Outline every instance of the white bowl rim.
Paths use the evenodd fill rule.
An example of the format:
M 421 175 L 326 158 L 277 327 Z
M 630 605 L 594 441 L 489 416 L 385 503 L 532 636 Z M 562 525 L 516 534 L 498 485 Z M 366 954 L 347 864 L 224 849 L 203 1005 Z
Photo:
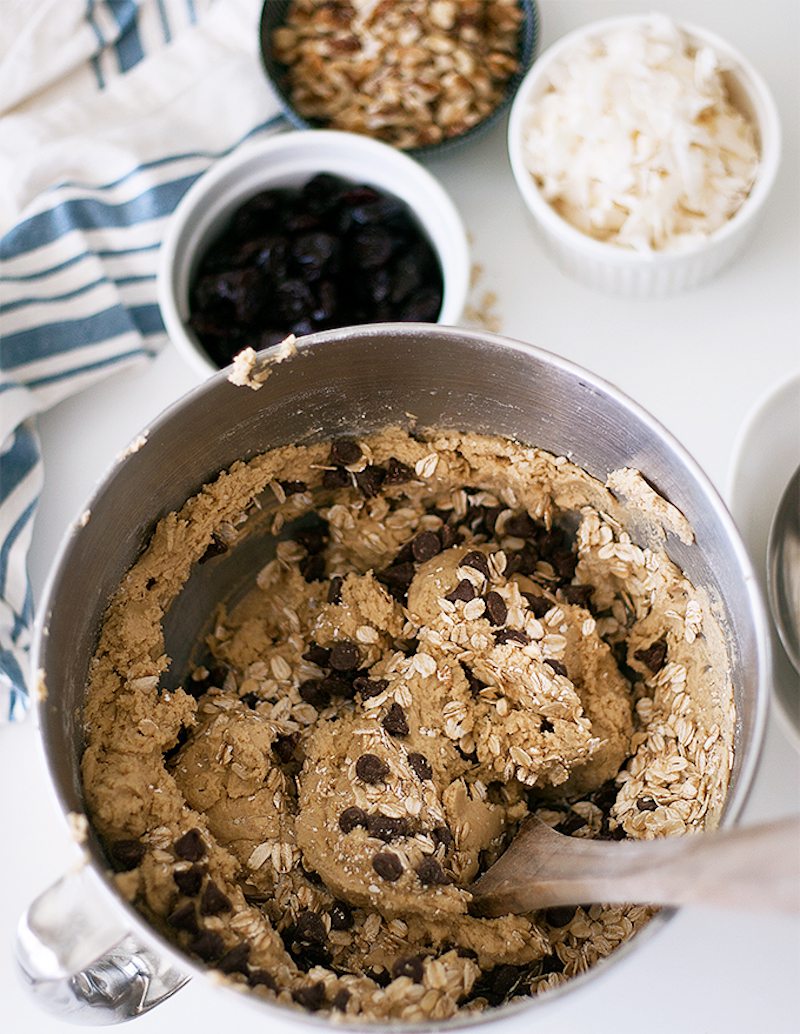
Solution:
M 549 68 L 569 50 L 584 40 L 614 29 L 649 22 L 653 16 L 652 12 L 599 19 L 569 32 L 552 43 L 536 60 L 520 85 L 510 112 L 508 131 L 508 153 L 515 181 L 529 209 L 545 228 L 575 248 L 619 266 L 676 264 L 739 232 L 761 209 L 774 184 L 780 162 L 782 143 L 780 122 L 774 98 L 762 76 L 738 49 L 716 34 L 692 23 L 676 19 L 670 19 L 685 36 L 713 48 L 718 55 L 733 66 L 730 70 L 751 97 L 757 98 L 761 112 L 756 128 L 760 139 L 760 164 L 752 190 L 729 220 L 702 240 L 683 250 L 674 252 L 653 251 L 641 252 L 596 239 L 576 228 L 558 213 L 544 198 L 524 162 L 522 150 L 523 120 L 527 114 L 533 89 L 545 78 Z
M 461 216 L 454 202 L 437 178 L 416 160 L 385 143 L 362 135 L 338 130 L 318 129 L 301 130 L 291 129 L 263 140 L 247 142 L 230 154 L 214 162 L 189 188 L 169 218 L 159 254 L 157 269 L 157 298 L 168 337 L 182 355 L 201 376 L 206 377 L 220 369 L 186 330 L 173 287 L 173 274 L 178 256 L 178 244 L 186 225 L 231 172 L 256 160 L 286 151 L 295 153 L 302 158 L 319 157 L 320 171 L 325 171 L 326 148 L 333 147 L 350 157 L 379 158 L 381 168 L 390 170 L 425 194 L 445 227 L 450 248 L 446 261 L 413 200 L 406 199 L 406 203 L 425 230 L 441 266 L 443 282 L 443 297 L 440 313 L 435 325 L 456 325 L 466 305 L 470 280 L 470 251 L 467 233 Z M 264 189 L 268 188 L 271 176 L 266 168 Z M 369 170 L 365 168 L 364 181 L 370 181 Z M 395 193 L 387 183 L 382 189 Z M 300 174 L 311 171 L 301 167 Z

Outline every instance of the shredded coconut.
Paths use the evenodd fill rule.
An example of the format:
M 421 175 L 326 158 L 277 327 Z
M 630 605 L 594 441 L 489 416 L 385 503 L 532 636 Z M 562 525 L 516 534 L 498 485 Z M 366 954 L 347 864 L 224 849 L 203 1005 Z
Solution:
M 524 141 L 526 164 L 546 199 L 574 227 L 595 238 L 639 251 L 686 251 L 725 224 L 737 211 L 752 188 L 760 161 L 752 124 L 730 104 L 719 56 L 707 45 L 695 50 L 671 19 L 654 14 L 643 21 L 582 42 L 551 70 L 547 91 L 531 105 Z

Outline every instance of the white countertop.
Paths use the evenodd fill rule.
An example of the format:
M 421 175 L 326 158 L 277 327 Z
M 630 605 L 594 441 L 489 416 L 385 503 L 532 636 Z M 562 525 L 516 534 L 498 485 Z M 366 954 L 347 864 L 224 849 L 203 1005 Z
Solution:
M 486 269 L 480 288 L 496 291 L 503 333 L 555 351 L 609 379 L 653 413 L 691 452 L 724 495 L 736 441 L 759 399 L 798 373 L 800 218 L 798 140 L 800 93 L 800 7 L 795 0 L 772 0 L 758 5 L 740 0 L 662 0 L 659 9 L 715 31 L 743 50 L 767 80 L 774 93 L 784 128 L 784 160 L 762 229 L 737 264 L 696 292 L 663 301 L 631 302 L 598 295 L 565 278 L 551 263 L 529 228 L 507 164 L 502 125 L 479 142 L 428 165 L 452 194 L 473 237 L 473 258 Z M 668 1031 L 787 1034 L 797 1029 L 797 988 L 800 977 L 800 918 L 685 909 L 639 951 L 581 990 L 535 1012 L 536 1034 L 592 1030 L 594 1034 Z M 47 477 L 31 549 L 30 570 L 37 599 L 61 536 L 108 464 L 152 417 L 196 383 L 195 376 L 170 347 L 153 362 L 114 377 L 47 413 L 40 422 Z M 11 951 L 14 926 L 23 907 L 78 857 L 49 788 L 32 723 L 0 730 L 0 821 L 7 832 L 0 903 L 0 1027 L 9 1034 L 50 1034 L 67 1028 L 36 1009 L 17 981 Z M 256 1013 L 197 979 L 152 1013 L 135 1021 L 137 1034 L 212 1034 L 232 1023 L 247 1031 L 263 1024 Z M 773 714 L 745 820 L 754 821 L 800 811 L 800 758 Z M 543 46 L 590 19 L 649 9 L 650 4 L 617 0 L 542 0 Z M 534 1014 L 524 1014 L 502 1026 L 510 1034 L 530 1029 Z M 268 1019 L 272 1034 L 299 1028 Z M 763 463 L 771 463 L 767 442 Z

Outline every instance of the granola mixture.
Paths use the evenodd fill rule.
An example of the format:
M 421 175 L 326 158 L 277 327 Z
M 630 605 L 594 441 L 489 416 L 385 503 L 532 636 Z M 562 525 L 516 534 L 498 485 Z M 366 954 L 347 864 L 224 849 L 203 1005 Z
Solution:
M 109 606 L 90 674 L 83 776 L 90 819 L 103 840 L 121 890 L 149 920 L 186 951 L 252 992 L 288 1005 L 373 1020 L 443 1018 L 551 989 L 606 957 L 654 914 L 651 907 L 588 905 L 492 919 L 471 917 L 469 885 L 497 858 L 529 811 L 572 836 L 621 839 L 680 834 L 718 821 L 732 763 L 733 703 L 723 636 L 708 603 L 654 541 L 643 549 L 626 533 L 623 497 L 687 539 L 687 522 L 632 470 L 617 472 L 606 487 L 563 458 L 497 438 L 443 431 L 413 436 L 395 427 L 364 439 L 283 448 L 235 465 L 161 522 Z M 251 590 L 215 615 L 202 660 L 179 690 L 167 690 L 163 618 L 198 564 L 225 564 L 227 548 L 251 535 L 264 547 L 264 563 Z
M 464 132 L 491 113 L 504 98 L 509 81 L 518 70 L 519 30 L 522 14 L 516 0 L 335 0 L 321 4 L 316 0 L 291 0 L 285 23 L 273 31 L 272 42 L 276 59 L 287 66 L 288 93 L 292 104 L 299 115 L 334 128 L 374 136 L 402 149 L 431 145 Z

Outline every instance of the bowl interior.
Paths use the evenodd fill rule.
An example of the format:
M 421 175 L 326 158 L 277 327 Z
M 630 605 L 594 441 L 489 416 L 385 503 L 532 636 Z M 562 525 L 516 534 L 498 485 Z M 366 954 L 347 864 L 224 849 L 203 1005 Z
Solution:
M 258 393 L 233 386 L 219 373 L 170 409 L 152 426 L 146 445 L 114 467 L 89 504 L 91 519 L 68 536 L 40 612 L 33 665 L 44 670 L 48 694 L 39 711 L 53 781 L 65 811 L 84 811 L 79 767 L 83 746 L 82 712 L 88 669 L 106 604 L 148 539 L 155 523 L 232 462 L 283 444 L 351 434 L 360 435 L 391 424 L 406 424 L 413 413 L 419 426 L 443 426 L 510 437 L 569 457 L 601 480 L 619 466 L 635 466 L 692 522 L 697 540 L 689 546 L 669 536 L 666 550 L 695 583 L 708 589 L 728 638 L 738 714 L 734 765 L 723 822 L 734 820 L 751 781 L 762 734 L 766 701 L 764 617 L 748 561 L 724 507 L 694 463 L 658 424 L 608 384 L 552 355 L 495 336 L 427 325 L 385 324 L 331 331 L 304 339 L 296 357 L 280 364 Z M 256 569 L 234 550 L 227 573 L 195 582 L 197 599 L 180 604 L 166 629 L 174 656 L 172 676 L 178 681 L 189 658 L 185 645 L 200 632 L 211 601 L 241 584 L 244 570 L 254 579 Z M 92 838 L 89 846 L 99 871 L 105 864 L 99 844 Z M 149 935 L 167 954 L 176 950 L 151 931 Z M 130 921 L 142 926 L 140 917 L 129 909 Z
M 509 81 L 503 98 L 494 110 L 478 124 L 458 135 L 446 139 L 436 144 L 408 149 L 406 153 L 419 157 L 441 154 L 479 135 L 493 125 L 510 104 L 535 56 L 540 36 L 539 12 L 535 0 L 519 0 L 519 6 L 523 13 L 523 20 L 520 29 L 519 67 Z M 287 66 L 276 59 L 272 46 L 272 32 L 284 24 L 291 0 L 265 0 L 262 10 L 259 29 L 259 44 L 262 64 L 283 107 L 285 116 L 294 127 L 301 129 L 325 128 L 326 122 L 306 119 L 295 110 L 290 97 Z

